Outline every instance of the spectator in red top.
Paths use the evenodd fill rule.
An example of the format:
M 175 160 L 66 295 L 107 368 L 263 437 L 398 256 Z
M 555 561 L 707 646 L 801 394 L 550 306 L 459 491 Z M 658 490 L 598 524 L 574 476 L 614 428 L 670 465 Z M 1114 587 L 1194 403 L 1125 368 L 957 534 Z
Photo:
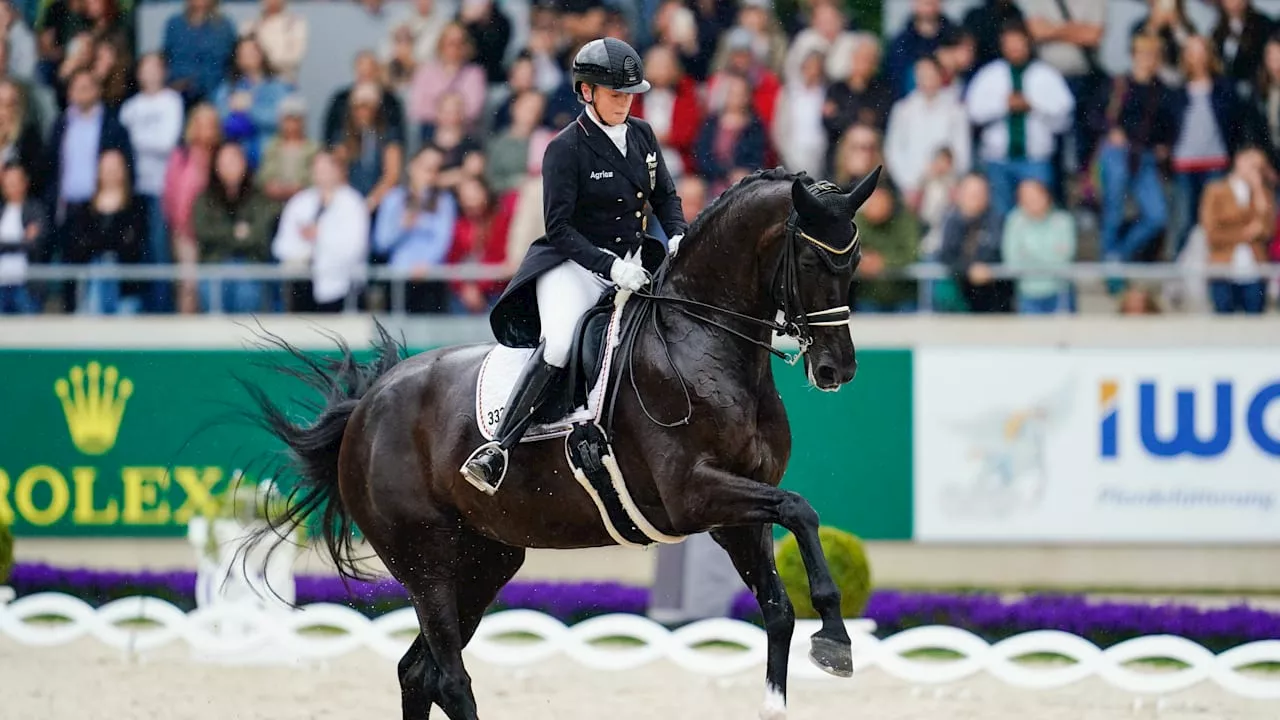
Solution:
M 446 257 L 447 264 L 473 264 L 500 265 L 505 263 L 509 228 L 511 220 L 514 198 L 509 202 L 499 203 L 485 183 L 477 178 L 467 178 L 460 183 L 457 189 L 460 214 L 455 225 L 453 242 Z M 489 312 L 506 286 L 506 280 L 477 280 L 473 281 L 452 281 L 449 307 L 451 314 L 480 314 Z
M 652 86 L 648 92 L 636 96 L 632 106 L 632 115 L 647 120 L 652 127 L 667 159 L 669 172 L 677 178 L 694 167 L 694 148 L 703 115 L 696 83 L 683 69 L 674 50 L 667 46 L 656 45 L 649 50 L 644 59 L 646 78 Z

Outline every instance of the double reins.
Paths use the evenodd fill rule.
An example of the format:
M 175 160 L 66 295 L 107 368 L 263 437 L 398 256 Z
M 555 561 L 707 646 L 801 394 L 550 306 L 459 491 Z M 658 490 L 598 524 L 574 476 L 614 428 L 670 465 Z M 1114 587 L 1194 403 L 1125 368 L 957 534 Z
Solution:
M 632 317 L 632 324 L 624 334 L 624 346 L 618 351 L 626 353 L 631 386 L 647 418 L 659 426 L 668 428 L 688 424 L 692 413 L 692 405 L 687 386 L 671 356 L 668 342 L 658 321 L 656 309 L 665 303 L 692 318 L 742 339 L 793 365 L 803 357 L 813 342 L 810 328 L 848 325 L 851 318 L 850 306 L 845 305 L 807 313 L 799 296 L 797 245 L 800 238 L 817 247 L 824 262 L 834 270 L 854 262 L 858 255 L 859 238 L 856 223 L 850 242 L 842 248 L 834 247 L 799 229 L 797 212 L 793 209 L 788 217 L 783 251 L 779 255 L 771 283 L 774 307 L 782 313 L 782 320 L 760 318 L 692 299 L 661 295 L 639 290 L 632 292 L 645 303 Z M 668 423 L 656 419 L 646 407 L 635 381 L 633 362 L 637 323 L 646 314 L 662 346 L 667 362 L 679 380 L 686 404 L 686 414 L 679 420 Z M 793 354 L 788 354 L 757 338 L 693 310 L 708 311 L 766 329 L 783 336 L 796 338 L 799 349 Z M 657 270 L 650 285 L 656 289 L 664 284 L 673 257 L 667 256 Z M 615 383 L 610 401 L 608 426 L 612 425 L 619 383 Z M 832 256 L 848 258 L 838 264 Z

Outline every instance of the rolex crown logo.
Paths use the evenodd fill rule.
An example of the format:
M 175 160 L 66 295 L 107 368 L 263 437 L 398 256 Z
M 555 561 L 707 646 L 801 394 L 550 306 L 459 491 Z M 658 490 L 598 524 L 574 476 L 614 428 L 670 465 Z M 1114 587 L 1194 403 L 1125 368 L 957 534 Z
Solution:
M 76 448 L 86 455 L 103 455 L 114 446 L 127 401 L 133 390 L 133 384 L 128 378 L 120 379 L 117 368 L 109 365 L 104 371 L 97 361 L 88 362 L 87 369 L 74 365 L 67 378 L 59 378 L 54 385 L 55 393 L 60 399 L 72 441 Z

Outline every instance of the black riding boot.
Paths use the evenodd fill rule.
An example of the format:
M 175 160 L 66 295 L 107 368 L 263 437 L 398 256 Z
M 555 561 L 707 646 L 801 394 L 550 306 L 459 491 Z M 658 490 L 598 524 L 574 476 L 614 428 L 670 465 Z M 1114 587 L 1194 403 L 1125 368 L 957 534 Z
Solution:
M 496 492 L 505 474 L 508 451 L 519 442 L 537 410 L 546 399 L 550 388 L 564 370 L 543 361 L 543 346 L 540 346 L 529 359 L 514 387 L 505 407 L 493 441 L 486 443 L 476 450 L 460 470 L 467 480 L 486 493 L 491 495 Z

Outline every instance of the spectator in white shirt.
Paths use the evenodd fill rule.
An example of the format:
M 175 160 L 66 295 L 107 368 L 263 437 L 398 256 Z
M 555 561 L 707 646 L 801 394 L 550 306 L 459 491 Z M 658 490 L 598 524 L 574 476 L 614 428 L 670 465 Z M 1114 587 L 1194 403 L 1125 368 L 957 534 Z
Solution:
M 820 178 L 825 171 L 828 146 L 827 133 L 822 121 L 822 114 L 827 92 L 827 85 L 824 71 L 825 55 L 821 50 L 814 50 L 804 59 L 798 75 L 786 81 L 775 113 L 772 131 L 772 140 L 786 168 L 794 172 L 803 171 Z
M 297 84 L 298 71 L 307 51 L 309 36 L 309 26 L 306 16 L 289 11 L 285 0 L 261 0 L 261 15 L 242 25 L 240 29 L 241 37 L 254 36 L 272 68 L 280 79 Z
M 37 57 L 35 36 L 14 5 L 10 0 L 0 0 L 0 40 L 3 40 L 9 55 L 8 66 L 10 76 L 26 81 L 35 80 Z
M 382 56 L 384 61 L 392 61 L 396 35 L 402 28 L 409 31 L 413 48 L 413 56 L 417 63 L 427 62 L 435 59 L 439 36 L 452 19 L 451 7 L 442 6 L 433 0 L 414 0 L 406 16 L 392 26 L 388 39 L 382 47 Z
M 1014 204 L 1015 189 L 1022 180 L 1034 178 L 1050 188 L 1054 186 L 1055 172 L 1052 162 L 1058 134 L 1066 130 L 1071 122 L 1075 101 L 1061 73 L 1048 64 L 1032 57 L 1029 34 L 1020 21 L 1010 21 L 1002 29 L 1000 38 L 1002 57 L 985 65 L 974 75 L 967 89 L 966 102 L 970 120 L 980 128 L 980 157 L 991 185 L 993 205 L 1002 219 Z
M 311 269 L 311 281 L 294 285 L 291 310 L 295 312 L 340 312 L 353 292 L 358 292 L 366 270 L 370 235 L 370 217 L 363 196 L 347 183 L 344 170 L 331 152 L 323 151 L 316 154 L 312 163 L 312 186 L 296 194 L 286 203 L 272 247 L 272 255 L 284 265 Z
M 168 161 L 181 137 L 184 120 L 183 100 L 180 94 L 166 85 L 166 63 L 160 53 L 151 53 L 144 56 L 138 64 L 137 75 L 140 92 L 123 103 L 120 112 L 120 121 L 128 132 L 135 154 L 136 194 L 145 208 L 148 226 L 147 247 L 143 249 L 143 262 L 168 265 L 172 260 L 169 236 L 161 204 Z M 143 296 L 145 309 L 150 312 L 168 312 L 172 311 L 170 283 L 154 282 Z
M 29 292 L 27 285 L 27 273 L 29 257 L 37 252 L 43 240 L 46 223 L 44 210 L 38 201 L 28 196 L 29 185 L 26 171 L 18 163 L 7 163 L 0 178 L 0 246 L 0 314 L 28 314 L 38 312 L 38 305 Z
M 954 93 L 943 92 L 941 69 L 935 57 L 925 56 L 916 61 L 914 67 L 915 89 L 892 107 L 887 125 L 884 150 L 886 169 L 913 211 L 918 210 L 922 185 L 939 150 L 945 148 L 949 150 L 954 176 L 966 175 L 970 167 L 971 143 L 970 124 L 964 107 Z

